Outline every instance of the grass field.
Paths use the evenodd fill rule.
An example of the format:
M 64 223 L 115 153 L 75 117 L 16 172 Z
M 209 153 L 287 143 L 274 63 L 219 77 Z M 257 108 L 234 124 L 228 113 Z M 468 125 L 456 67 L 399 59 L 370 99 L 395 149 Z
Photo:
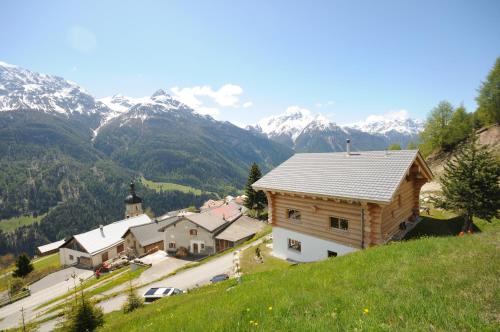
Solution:
M 29 225 L 39 221 L 46 215 L 41 215 L 37 217 L 28 216 L 12 217 L 14 218 L 0 220 L 0 230 L 6 232 L 12 232 L 18 228 L 22 226 Z
M 201 195 L 202 191 L 198 189 L 188 186 L 173 183 L 163 182 L 156 182 L 149 180 L 148 180 L 143 177 L 141 179 L 141 183 L 147 187 L 158 192 L 161 191 L 180 191 L 186 193 L 192 193 L 196 195 Z
M 59 253 L 54 253 L 54 254 L 36 259 L 32 261 L 34 269 L 29 275 L 24 278 L 26 284 L 36 281 L 53 272 L 58 270 L 60 268 Z M 13 277 L 9 272 L 13 271 L 15 268 L 14 264 L 8 268 L 0 270 L 0 291 L 7 290 Z
M 268 271 L 278 269 L 283 269 L 289 267 L 292 263 L 276 258 L 271 255 L 272 249 L 267 245 L 270 244 L 266 242 L 258 245 L 257 247 L 252 247 L 248 248 L 241 253 L 240 258 L 240 262 L 241 272 L 244 274 L 254 273 Z M 260 249 L 260 253 L 262 257 L 262 261 L 256 258 L 256 248 L 258 247 Z
M 464 236 L 424 237 L 399 243 L 371 248 L 360 252 L 315 263 L 297 265 L 244 275 L 241 284 L 237 285 L 234 280 L 201 288 L 186 295 L 161 300 L 127 315 L 117 312 L 105 316 L 106 322 L 102 331 L 129 331 L 160 330 L 168 325 L 169 330 L 188 331 L 249 331 L 253 330 L 270 331 L 471 331 L 499 331 L 500 265 L 498 250 L 500 226 L 497 220 L 493 225 L 477 222 L 479 230 L 476 234 Z

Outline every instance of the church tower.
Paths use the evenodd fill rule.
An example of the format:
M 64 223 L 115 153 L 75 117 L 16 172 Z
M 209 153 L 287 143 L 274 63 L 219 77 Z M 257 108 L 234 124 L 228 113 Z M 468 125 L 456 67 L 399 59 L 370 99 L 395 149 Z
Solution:
M 136 195 L 135 190 L 135 183 L 131 181 L 130 188 L 130 192 L 127 196 L 124 201 L 125 203 L 125 218 L 128 218 L 137 216 L 143 214 L 142 205 L 142 199 Z

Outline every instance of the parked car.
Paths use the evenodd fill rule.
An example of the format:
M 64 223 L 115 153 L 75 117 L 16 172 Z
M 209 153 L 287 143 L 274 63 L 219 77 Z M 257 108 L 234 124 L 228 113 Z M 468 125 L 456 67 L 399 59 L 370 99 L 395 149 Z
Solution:
M 144 295 L 144 299 L 145 303 L 149 303 L 164 297 L 167 297 L 176 295 L 184 293 L 184 291 L 180 289 L 171 287 L 153 287 L 155 288 L 150 288 Z
M 229 275 L 227 274 L 220 274 L 218 275 L 217 275 L 213 277 L 209 280 L 213 283 L 215 283 L 229 279 Z

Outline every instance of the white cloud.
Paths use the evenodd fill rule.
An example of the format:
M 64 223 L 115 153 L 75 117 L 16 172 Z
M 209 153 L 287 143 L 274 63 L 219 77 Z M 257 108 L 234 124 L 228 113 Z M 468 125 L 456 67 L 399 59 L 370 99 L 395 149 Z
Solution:
M 67 35 L 67 39 L 70 46 L 74 49 L 80 52 L 85 53 L 89 53 L 93 51 L 97 45 L 97 40 L 93 32 L 81 26 L 74 26 L 69 29 Z
M 175 97 L 184 103 L 194 108 L 200 108 L 203 104 L 199 97 L 205 97 L 210 99 L 218 105 L 224 107 L 239 107 L 239 96 L 243 93 L 243 89 L 240 86 L 231 84 L 226 84 L 217 90 L 215 90 L 209 86 L 199 86 L 180 88 L 176 86 L 171 88 L 171 90 Z
M 232 84 L 225 84 L 218 89 L 214 89 L 209 85 L 188 87 L 182 88 L 175 86 L 170 89 L 173 95 L 173 97 L 191 107 L 201 114 L 207 114 L 216 117 L 221 113 L 218 107 L 230 107 L 235 108 L 242 107 L 246 108 L 252 106 L 252 102 L 246 102 L 242 105 L 240 105 L 240 97 L 244 91 L 240 86 Z M 211 105 L 207 105 L 207 101 Z
M 242 105 L 244 109 L 245 108 L 248 108 L 253 106 L 253 103 L 251 102 L 246 102 Z

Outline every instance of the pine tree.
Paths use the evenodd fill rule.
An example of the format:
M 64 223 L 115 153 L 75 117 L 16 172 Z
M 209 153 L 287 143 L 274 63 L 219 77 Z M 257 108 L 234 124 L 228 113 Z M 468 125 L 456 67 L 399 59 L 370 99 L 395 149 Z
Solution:
M 252 188 L 252 184 L 254 183 L 262 177 L 261 171 L 256 163 L 253 163 L 250 169 L 248 178 L 247 183 L 245 187 L 245 193 L 247 197 L 245 201 L 245 205 L 248 209 L 263 210 L 267 203 L 267 199 L 263 191 L 256 191 Z
M 461 232 L 472 232 L 473 224 L 473 217 L 478 217 L 489 221 L 494 217 L 498 217 L 500 206 L 500 166 L 486 146 L 480 147 L 476 144 L 477 138 L 474 133 L 470 139 L 459 148 L 456 157 L 448 162 L 444 169 L 444 173 L 441 180 L 443 193 L 442 197 L 437 199 L 436 206 L 450 210 L 464 216 L 464 224 Z
M 133 311 L 137 309 L 142 306 L 143 306 L 143 302 L 133 287 L 132 283 L 130 280 L 129 289 L 129 293 L 128 293 L 126 302 L 123 304 L 122 309 L 124 313 L 128 313 Z
M 76 298 L 76 303 L 72 304 L 68 302 L 66 311 L 64 315 L 64 319 L 59 327 L 62 331 L 75 332 L 88 332 L 95 331 L 100 326 L 104 325 L 103 311 L 98 307 L 97 307 L 93 301 L 85 297 L 82 293 L 81 296 Z
M 16 262 L 16 270 L 15 270 L 13 275 L 16 277 L 24 277 L 30 273 L 34 268 L 29 257 L 24 253 L 22 253 L 18 258 Z

